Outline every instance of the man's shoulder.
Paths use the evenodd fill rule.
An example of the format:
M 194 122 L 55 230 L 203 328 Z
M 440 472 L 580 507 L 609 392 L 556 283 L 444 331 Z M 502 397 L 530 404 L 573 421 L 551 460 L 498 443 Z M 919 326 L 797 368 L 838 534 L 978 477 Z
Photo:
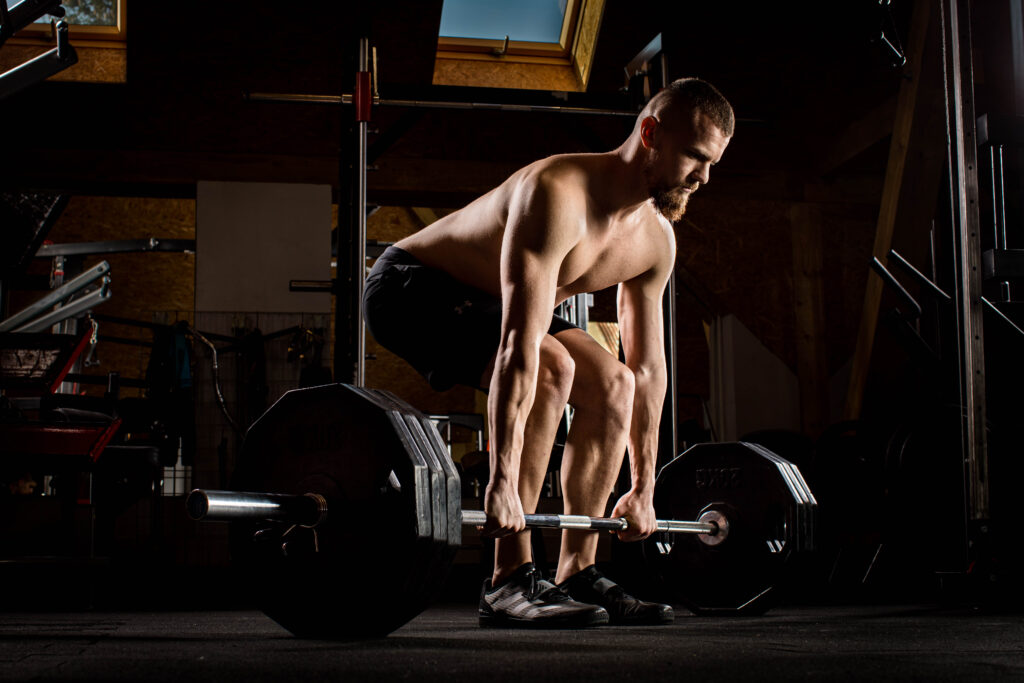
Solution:
M 578 154 L 561 154 L 538 160 L 527 166 L 518 174 L 520 182 L 532 184 L 539 186 L 557 186 L 561 189 L 571 186 L 578 186 L 582 188 L 592 171 L 586 155 Z
M 525 167 L 513 177 L 514 189 L 520 193 L 520 197 L 527 201 L 536 200 L 555 200 L 563 206 L 579 203 L 579 209 L 584 210 L 592 192 L 594 171 L 592 162 L 583 154 L 562 154 L 539 160 Z

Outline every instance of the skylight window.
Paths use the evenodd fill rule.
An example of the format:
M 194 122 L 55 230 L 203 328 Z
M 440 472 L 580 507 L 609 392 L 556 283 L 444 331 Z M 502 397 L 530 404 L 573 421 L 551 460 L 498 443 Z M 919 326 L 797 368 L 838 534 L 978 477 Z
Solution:
M 118 8 L 117 0 L 66 0 L 61 4 L 65 11 L 64 19 L 68 24 L 82 26 L 117 26 Z M 44 15 L 36 23 L 48 23 L 54 18 L 48 15 Z
M 127 0 L 63 0 L 62 6 L 66 12 L 63 19 L 69 26 L 69 37 L 78 48 L 84 40 L 89 47 L 116 47 L 123 48 L 126 37 L 125 17 Z M 51 22 L 57 22 L 62 18 L 44 15 L 18 33 L 18 37 L 35 41 L 42 40 L 52 40 Z
M 585 90 L 589 75 L 606 0 L 443 0 L 433 83 L 440 85 L 459 85 L 573 91 Z
M 443 38 L 454 38 L 503 40 L 507 36 L 514 41 L 542 43 L 559 43 L 562 37 L 568 0 L 444 0 L 439 35 Z

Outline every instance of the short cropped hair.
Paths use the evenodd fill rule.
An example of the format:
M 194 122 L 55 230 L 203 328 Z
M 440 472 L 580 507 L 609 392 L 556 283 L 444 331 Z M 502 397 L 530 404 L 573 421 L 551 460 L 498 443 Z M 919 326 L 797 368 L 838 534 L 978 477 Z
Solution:
M 732 106 L 720 92 L 712 84 L 697 78 L 682 78 L 676 80 L 653 96 L 641 112 L 638 122 L 647 116 L 660 114 L 668 109 L 682 106 L 689 110 L 696 110 L 708 116 L 726 137 L 732 137 L 734 132 L 735 118 Z

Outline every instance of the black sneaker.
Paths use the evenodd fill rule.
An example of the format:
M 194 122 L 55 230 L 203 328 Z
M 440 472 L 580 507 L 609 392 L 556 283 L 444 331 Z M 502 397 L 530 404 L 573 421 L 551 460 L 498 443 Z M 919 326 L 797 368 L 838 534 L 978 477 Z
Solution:
M 563 590 L 541 577 L 532 563 L 526 563 L 515 571 L 506 581 L 496 588 L 492 588 L 490 578 L 484 582 L 479 605 L 479 621 L 482 626 L 514 628 L 579 628 L 603 625 L 609 622 L 608 612 L 601 607 L 575 601 Z
M 563 582 L 559 587 L 565 590 L 575 599 L 601 606 L 609 613 L 611 624 L 624 625 L 652 625 L 672 623 L 675 619 L 673 610 L 670 605 L 642 601 L 630 596 L 619 586 L 601 574 L 593 564 Z

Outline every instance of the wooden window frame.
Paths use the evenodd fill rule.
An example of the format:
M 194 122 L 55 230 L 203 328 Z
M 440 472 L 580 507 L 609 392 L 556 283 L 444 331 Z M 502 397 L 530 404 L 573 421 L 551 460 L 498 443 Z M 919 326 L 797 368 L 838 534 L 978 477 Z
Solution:
M 565 65 L 571 63 L 572 49 L 579 20 L 581 7 L 586 3 L 582 0 L 568 0 L 558 43 L 509 40 L 507 51 L 503 51 L 505 41 L 501 39 L 485 39 L 438 37 L 438 57 L 443 58 L 488 60 L 497 57 L 509 62 L 542 63 Z
M 476 70 L 472 64 L 483 62 L 524 65 L 525 69 L 541 69 L 555 67 L 570 74 L 576 84 L 574 90 L 585 91 L 589 78 L 606 0 L 568 0 L 559 43 L 545 43 L 509 40 L 508 49 L 504 50 L 504 40 L 493 40 L 438 37 L 437 62 L 457 63 L 462 62 L 465 66 L 464 73 L 472 75 Z
M 68 25 L 68 33 L 69 39 L 73 45 L 84 47 L 100 47 L 124 49 L 126 45 L 127 35 L 127 0 L 116 0 L 117 12 L 117 26 Z M 54 24 L 35 23 L 22 29 L 9 40 L 7 44 L 37 45 L 41 43 L 49 43 L 54 41 Z

